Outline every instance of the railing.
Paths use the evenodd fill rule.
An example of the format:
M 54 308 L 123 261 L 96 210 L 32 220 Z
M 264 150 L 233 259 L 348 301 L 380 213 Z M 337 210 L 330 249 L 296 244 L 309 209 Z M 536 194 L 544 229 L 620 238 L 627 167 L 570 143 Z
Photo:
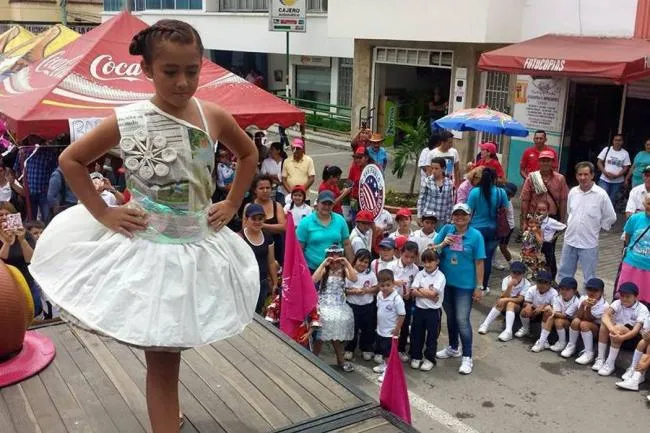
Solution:
M 294 105 L 303 110 L 306 114 L 306 125 L 315 130 L 323 130 L 332 131 L 340 133 L 349 133 L 351 130 L 351 107 L 330 104 L 316 101 L 297 98 L 286 97 L 285 92 L 282 90 L 273 92 L 278 97 Z
M 219 0 L 219 11 L 224 12 L 268 12 L 270 0 Z M 326 13 L 328 8 L 328 0 L 307 0 L 307 11 L 311 13 Z

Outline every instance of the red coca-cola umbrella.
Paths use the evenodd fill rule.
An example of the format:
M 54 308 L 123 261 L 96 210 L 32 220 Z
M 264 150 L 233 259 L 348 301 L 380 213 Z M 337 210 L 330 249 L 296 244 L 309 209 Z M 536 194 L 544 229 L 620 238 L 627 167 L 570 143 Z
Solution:
M 110 115 L 115 107 L 150 98 L 153 93 L 153 84 L 141 73 L 140 58 L 128 54 L 128 47 L 133 35 L 148 25 L 127 12 L 123 12 L 46 58 L 23 69 L 0 82 L 0 116 L 5 118 L 9 127 L 19 139 L 33 133 L 49 139 L 69 130 L 69 119 L 101 118 Z M 204 58 L 197 94 L 198 98 L 218 104 L 231 112 L 242 128 L 253 125 L 264 129 L 276 123 L 285 127 L 304 123 L 305 117 L 304 112 Z

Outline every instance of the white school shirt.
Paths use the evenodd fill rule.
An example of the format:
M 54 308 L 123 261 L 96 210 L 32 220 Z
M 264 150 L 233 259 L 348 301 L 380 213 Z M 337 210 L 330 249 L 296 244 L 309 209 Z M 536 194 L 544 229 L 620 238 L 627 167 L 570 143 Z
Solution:
M 393 216 L 386 209 L 382 209 L 382 210 L 374 220 L 376 227 L 383 232 L 388 228 L 394 226 L 395 222 Z
M 543 242 L 551 242 L 556 232 L 566 229 L 566 225 L 553 218 L 548 216 L 541 222 L 540 226 L 543 236 Z
M 354 227 L 351 233 L 349 238 L 351 242 L 351 246 L 354 254 L 356 254 L 358 250 L 362 249 L 366 249 L 372 252 L 372 236 L 373 232 L 370 228 L 365 234 L 360 231 L 357 227 Z
M 415 277 L 412 286 L 414 288 L 423 288 L 427 290 L 435 290 L 438 294 L 438 300 L 437 302 L 431 299 L 422 297 L 415 297 L 415 306 L 422 309 L 441 309 L 444 297 L 444 291 L 446 284 L 446 279 L 443 273 L 442 273 L 438 267 L 433 273 L 429 273 L 424 270 L 419 271 Z
M 580 303 L 580 299 L 576 296 L 573 296 L 569 301 L 565 301 L 559 293 L 553 300 L 552 306 L 554 312 L 562 313 L 569 317 L 574 317 L 578 309 Z
M 418 244 L 418 254 L 421 256 L 425 249 L 426 249 L 433 245 L 433 241 L 436 235 L 437 234 L 435 230 L 429 235 L 423 233 L 422 229 L 413 232 L 412 240 Z
M 645 198 L 648 193 L 650 193 L 646 188 L 645 184 L 641 184 L 631 189 L 628 200 L 626 206 L 625 212 L 633 214 L 637 212 L 645 210 L 644 205 Z
M 287 203 L 284 207 L 285 214 L 291 213 L 293 217 L 296 228 L 301 220 L 312 213 L 312 208 L 304 203 L 300 206 L 294 206 L 291 210 L 291 203 Z
M 527 291 L 525 295 L 525 302 L 531 303 L 534 307 L 538 307 L 542 305 L 552 305 L 553 299 L 559 294 L 554 288 L 550 288 L 549 290 L 542 294 L 538 290 L 536 285 L 530 287 Z
M 623 171 L 624 167 L 628 167 L 631 166 L 631 161 L 628 153 L 625 149 L 617 150 L 610 146 L 603 148 L 597 158 L 604 161 L 604 169 L 613 174 L 617 175 Z M 600 175 L 600 180 L 613 184 L 623 183 L 626 177 L 622 175 L 613 179 L 608 178 L 603 174 Z
M 400 258 L 388 268 L 393 271 L 395 280 L 404 281 L 404 285 L 400 286 L 395 286 L 396 290 L 400 296 L 404 296 L 404 289 L 411 288 L 416 275 L 419 271 L 419 269 L 414 263 L 408 266 L 404 266 Z
M 380 271 L 386 269 L 391 269 L 392 271 L 392 266 L 397 263 L 398 259 L 397 258 L 393 258 L 393 259 L 389 261 L 385 261 L 380 258 L 376 259 L 374 259 L 371 263 L 371 270 L 377 275 L 378 275 Z
M 602 296 L 596 304 L 592 306 L 591 311 L 591 315 L 596 319 L 596 323 L 600 323 L 602 317 L 609 306 L 609 305 Z M 579 301 L 578 308 L 580 308 L 585 300 L 589 297 L 586 295 L 581 296 Z
M 400 234 L 398 230 L 393 231 L 395 232 L 390 233 L 388 237 L 394 240 L 399 236 L 406 236 L 409 241 L 414 241 L 414 232 L 410 230 L 408 235 L 404 235 Z
M 644 322 L 643 327 L 642 329 L 647 332 L 650 332 L 650 313 L 646 318 Z
M 647 307 L 638 301 L 630 307 L 623 306 L 620 300 L 616 300 L 609 306 L 614 312 L 614 318 L 615 324 L 629 325 L 633 326 L 637 323 L 644 323 L 649 314 Z
M 586 249 L 597 248 L 600 230 L 609 230 L 616 221 L 616 214 L 611 202 L 607 194 L 602 188 L 595 184 L 593 184 L 592 188 L 586 192 L 582 191 L 579 186 L 574 187 L 569 191 L 567 204 L 568 216 L 567 229 L 564 235 L 564 242 L 569 245 L 575 248 Z
M 522 278 L 522 279 L 518 284 L 513 287 L 510 297 L 524 296 L 531 285 L 531 284 L 526 278 Z M 505 292 L 512 278 L 509 274 L 502 281 L 502 286 L 501 288 L 502 292 Z
M 370 269 L 362 273 L 357 273 L 357 281 L 353 281 L 346 279 L 345 287 L 356 289 L 374 287 L 378 285 L 377 277 Z M 374 301 L 374 294 L 365 294 L 363 295 L 347 295 L 346 298 L 348 303 L 356 305 L 368 305 Z
M 401 296 L 395 291 L 394 291 L 387 297 L 385 299 L 381 291 L 377 295 L 377 324 L 376 333 L 382 337 L 391 337 L 397 322 L 398 316 L 404 316 L 406 313 L 404 302 Z

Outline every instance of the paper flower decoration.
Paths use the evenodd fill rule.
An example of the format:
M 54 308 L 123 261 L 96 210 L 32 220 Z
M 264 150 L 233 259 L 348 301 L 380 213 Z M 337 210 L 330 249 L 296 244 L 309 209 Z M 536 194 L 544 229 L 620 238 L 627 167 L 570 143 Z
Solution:
M 146 180 L 150 179 L 155 175 L 161 177 L 168 175 L 170 171 L 169 164 L 177 159 L 177 152 L 174 148 L 166 147 L 167 142 L 164 136 L 155 136 L 151 139 L 145 130 L 140 129 L 135 131 L 132 136 L 124 137 L 120 141 L 120 148 L 125 154 L 125 167 L 130 171 L 138 174 L 141 178 Z

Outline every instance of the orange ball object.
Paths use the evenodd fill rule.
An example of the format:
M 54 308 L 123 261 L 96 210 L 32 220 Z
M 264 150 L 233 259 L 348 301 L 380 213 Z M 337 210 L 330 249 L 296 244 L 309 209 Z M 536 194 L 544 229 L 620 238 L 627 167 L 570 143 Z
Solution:
M 24 295 L 17 285 L 13 277 L 11 272 L 4 263 L 0 262 L 0 328 L 2 331 L 0 334 L 0 358 L 4 357 L 19 350 L 22 346 L 27 328 L 27 301 Z
M 26 300 L 26 315 L 27 327 L 32 323 L 34 316 L 34 301 L 32 296 L 31 291 L 27 282 L 21 271 L 17 268 L 10 265 L 6 265 L 13 277 L 17 288 L 22 292 Z

